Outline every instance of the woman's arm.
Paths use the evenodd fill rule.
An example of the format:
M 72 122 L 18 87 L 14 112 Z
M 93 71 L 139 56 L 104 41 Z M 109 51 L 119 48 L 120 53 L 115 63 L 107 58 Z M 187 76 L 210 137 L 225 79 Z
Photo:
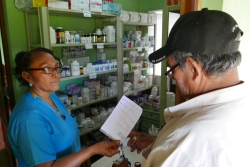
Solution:
M 120 141 L 114 140 L 116 141 L 106 142 L 101 142 L 87 148 L 78 152 L 59 159 L 52 161 L 51 161 L 36 165 L 35 167 L 75 167 L 80 166 L 83 162 L 87 160 L 94 155 L 98 154 L 110 157 L 118 153 L 118 148 L 120 144 Z

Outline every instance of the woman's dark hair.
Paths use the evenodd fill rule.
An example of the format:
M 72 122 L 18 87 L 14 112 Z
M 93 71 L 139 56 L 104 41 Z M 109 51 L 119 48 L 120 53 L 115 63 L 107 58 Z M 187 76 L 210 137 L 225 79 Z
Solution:
M 32 63 L 33 62 L 39 58 L 38 53 L 44 52 L 47 53 L 51 54 L 59 63 L 61 65 L 60 59 L 54 56 L 53 51 L 49 49 L 40 47 L 35 49 L 34 49 L 28 52 L 24 52 L 24 51 L 17 53 L 15 59 L 16 66 L 13 70 L 13 73 L 17 80 L 19 81 L 21 87 L 22 86 L 29 86 L 29 83 L 25 80 L 22 77 L 22 73 L 24 70 L 25 72 L 27 68 L 29 68 Z

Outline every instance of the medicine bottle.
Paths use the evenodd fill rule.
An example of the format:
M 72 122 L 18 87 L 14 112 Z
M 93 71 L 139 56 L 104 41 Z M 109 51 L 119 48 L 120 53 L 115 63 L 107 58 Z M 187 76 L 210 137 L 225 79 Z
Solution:
M 62 27 L 57 27 L 56 32 L 56 42 L 57 44 L 61 44 L 65 42 L 64 39 L 65 41 L 65 35 L 63 30 Z
M 65 43 L 70 43 L 70 35 L 69 31 L 65 31 Z
M 84 74 L 83 67 L 84 66 L 79 66 L 80 70 L 80 75 L 83 75 Z
M 79 64 L 77 61 L 78 60 L 74 60 L 71 64 L 71 72 L 72 76 L 80 75 L 80 71 Z
M 56 42 L 56 33 L 54 29 L 52 28 L 54 27 L 50 27 L 50 38 L 51 44 L 55 44 Z

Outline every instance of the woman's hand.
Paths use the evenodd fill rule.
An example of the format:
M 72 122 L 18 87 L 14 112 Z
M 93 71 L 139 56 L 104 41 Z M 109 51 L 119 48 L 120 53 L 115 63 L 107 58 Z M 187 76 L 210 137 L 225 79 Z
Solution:
M 118 148 L 120 145 L 120 141 L 118 140 L 112 140 L 114 141 L 104 142 L 100 142 L 94 145 L 95 149 L 96 149 L 96 153 L 99 154 L 109 157 L 110 157 L 118 153 L 119 152 Z
M 156 137 L 151 135 L 135 131 L 131 131 L 128 137 L 130 137 L 130 140 L 129 140 L 127 145 L 131 147 L 131 152 L 134 152 L 136 148 L 137 149 L 137 153 L 140 154 L 143 149 L 144 149 L 153 142 L 156 138 Z

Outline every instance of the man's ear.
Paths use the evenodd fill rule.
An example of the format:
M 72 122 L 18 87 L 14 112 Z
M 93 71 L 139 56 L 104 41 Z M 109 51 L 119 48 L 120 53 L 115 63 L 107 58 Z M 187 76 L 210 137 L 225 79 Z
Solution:
M 28 82 L 28 83 L 32 83 L 32 76 L 30 75 L 31 74 L 26 71 L 23 71 L 22 74 L 22 78 Z
M 187 56 L 186 61 L 189 65 L 190 73 L 191 71 L 192 79 L 196 82 L 198 82 L 199 79 L 202 75 L 202 68 L 201 64 L 197 62 L 193 59 L 190 57 L 188 57 Z

